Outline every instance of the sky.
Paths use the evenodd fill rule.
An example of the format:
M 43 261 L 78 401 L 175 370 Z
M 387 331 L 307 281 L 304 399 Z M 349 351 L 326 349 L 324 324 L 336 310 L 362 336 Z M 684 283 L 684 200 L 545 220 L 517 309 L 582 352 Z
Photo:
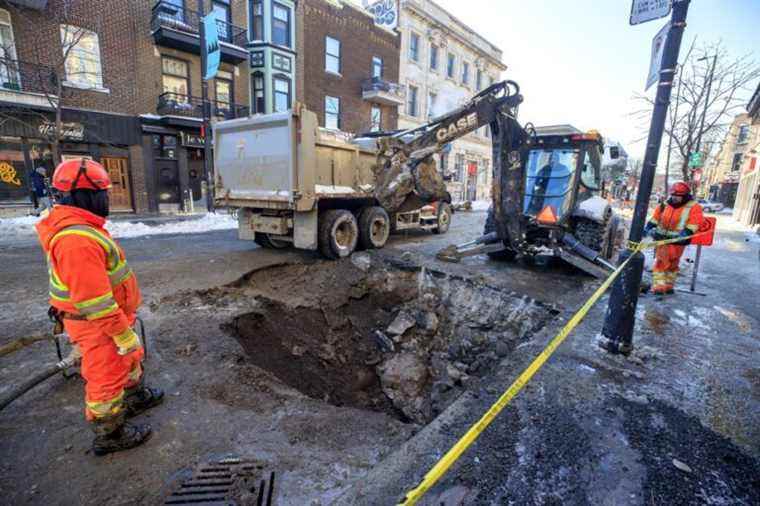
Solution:
M 582 129 L 597 129 L 604 135 L 622 143 L 632 158 L 643 158 L 645 141 L 633 142 L 646 134 L 641 121 L 629 116 L 639 105 L 632 98 L 635 93 L 643 93 L 649 65 L 651 41 L 667 20 L 661 19 L 635 26 L 629 26 L 631 0 L 434 0 L 503 51 L 503 61 L 509 68 L 502 77 L 518 81 L 525 99 L 519 113 L 520 123 L 532 122 L 536 125 L 570 123 Z M 760 61 L 760 0 L 691 0 L 682 50 L 683 55 L 696 34 L 698 42 L 715 42 L 721 39 L 731 54 L 738 56 L 754 51 Z M 654 96 L 656 86 L 652 86 L 647 94 Z

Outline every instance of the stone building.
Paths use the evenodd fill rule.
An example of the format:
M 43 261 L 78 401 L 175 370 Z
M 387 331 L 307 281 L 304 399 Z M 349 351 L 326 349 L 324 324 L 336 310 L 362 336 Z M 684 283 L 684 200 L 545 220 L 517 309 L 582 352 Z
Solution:
M 431 118 L 454 109 L 477 92 L 498 81 L 507 67 L 502 61 L 502 51 L 431 0 L 400 0 L 401 63 L 400 80 L 406 91 L 406 103 L 399 108 L 399 128 L 410 128 L 424 124 Z M 488 128 L 483 128 L 451 143 L 439 158 L 439 165 L 454 200 L 490 199 L 492 176 L 492 151 Z
M 734 208 L 734 218 L 745 225 L 750 226 L 760 225 L 760 159 L 760 111 L 760 85 L 758 85 L 747 107 L 748 111 L 747 120 L 745 131 L 748 132 L 741 138 L 746 140 L 745 147 L 739 175 L 739 183 Z
M 403 93 L 399 86 L 399 61 L 400 41 L 397 32 L 375 24 L 373 16 L 361 7 L 348 0 L 303 0 L 298 4 L 299 44 L 298 74 L 303 77 L 297 99 L 318 115 L 321 127 L 356 134 L 372 131 L 397 129 L 398 121 L 398 106 L 404 103 Z
M 704 194 L 711 200 L 722 202 L 727 207 L 733 207 L 736 198 L 742 166 L 750 146 L 750 139 L 752 132 L 752 122 L 749 114 L 743 113 L 735 117 L 717 153 L 704 173 L 701 185 Z
M 107 166 L 115 185 L 110 195 L 114 211 L 133 212 L 177 211 L 205 205 L 201 121 L 202 116 L 199 23 L 195 0 L 84 0 L 66 3 L 71 9 L 65 13 L 63 0 L 4 0 L 0 4 L 0 116 L 0 174 L 10 174 L 0 178 L 0 204 L 28 202 L 27 177 L 32 168 L 43 166 L 51 173 L 53 166 L 53 138 L 60 139 L 59 157 L 92 157 Z M 247 4 L 244 0 L 205 0 L 205 10 L 216 10 L 222 62 L 216 79 L 209 82 L 210 111 L 214 120 L 247 114 L 249 102 Z M 55 132 L 55 113 L 59 103 L 63 122 L 61 132 Z

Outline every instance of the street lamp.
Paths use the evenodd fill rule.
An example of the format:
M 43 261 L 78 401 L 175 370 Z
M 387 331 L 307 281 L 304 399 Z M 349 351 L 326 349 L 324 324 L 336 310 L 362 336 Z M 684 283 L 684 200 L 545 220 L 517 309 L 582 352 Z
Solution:
M 706 75 L 706 84 L 707 88 L 705 102 L 700 122 L 697 138 L 696 148 L 694 152 L 700 153 L 703 130 L 710 98 L 711 90 L 718 55 L 716 52 L 712 57 L 712 64 L 710 70 L 709 75 Z M 705 61 L 709 60 L 710 56 L 704 56 L 696 60 L 698 61 Z M 696 191 L 694 178 L 694 174 L 692 174 L 692 189 Z

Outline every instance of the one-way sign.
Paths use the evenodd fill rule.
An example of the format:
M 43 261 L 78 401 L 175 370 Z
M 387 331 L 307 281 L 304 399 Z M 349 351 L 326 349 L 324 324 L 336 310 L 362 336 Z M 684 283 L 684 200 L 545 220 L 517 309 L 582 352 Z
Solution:
M 630 25 L 635 25 L 664 17 L 670 14 L 672 6 L 671 0 L 632 0 L 632 5 L 630 19 Z

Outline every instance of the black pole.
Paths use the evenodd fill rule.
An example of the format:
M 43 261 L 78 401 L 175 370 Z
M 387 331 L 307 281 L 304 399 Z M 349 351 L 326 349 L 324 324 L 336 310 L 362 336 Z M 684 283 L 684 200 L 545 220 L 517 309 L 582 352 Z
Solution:
M 203 22 L 204 10 L 203 0 L 198 0 L 197 5 L 199 21 L 199 28 L 201 52 L 202 105 L 203 115 L 204 151 L 204 172 L 207 183 L 207 207 L 210 212 L 214 212 L 214 186 L 213 167 L 211 161 L 212 156 L 211 143 L 211 135 L 209 122 L 210 114 L 210 104 L 208 98 L 208 82 L 205 78 L 208 54 L 206 41 L 205 26 Z
M 633 242 L 641 242 L 650 199 L 674 78 L 690 0 L 674 0 L 670 27 L 663 54 L 657 91 L 647 143 L 646 151 L 629 238 Z M 633 348 L 633 335 L 635 314 L 644 265 L 644 255 L 640 252 L 633 255 L 626 267 L 613 284 L 602 332 L 604 339 L 599 343 L 602 347 L 613 353 L 629 354 Z M 621 253 L 618 261 L 620 265 L 629 259 L 633 253 L 627 249 Z
M 701 153 L 701 149 L 702 135 L 707 112 L 708 110 L 711 91 L 718 54 L 716 53 L 713 57 L 713 61 L 707 81 L 707 87 L 706 96 L 699 127 L 695 152 L 697 153 Z M 691 180 L 689 183 L 693 193 L 696 193 L 697 189 L 694 176 L 695 169 L 692 169 Z M 702 158 L 703 166 L 706 156 Z

